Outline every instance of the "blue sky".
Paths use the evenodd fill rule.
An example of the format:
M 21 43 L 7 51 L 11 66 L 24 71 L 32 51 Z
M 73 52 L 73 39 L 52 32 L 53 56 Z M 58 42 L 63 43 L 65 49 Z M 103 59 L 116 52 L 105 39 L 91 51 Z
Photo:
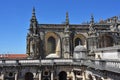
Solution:
M 65 14 L 67 11 L 69 12 L 70 24 L 81 24 L 79 23 L 90 21 L 90 15 L 93 14 L 95 18 L 96 21 L 98 21 L 101 19 L 105 19 L 116 15 L 119 16 L 120 16 L 120 8 L 119 3 L 120 5 L 120 0 L 0 0 L 0 52 L 1 54 L 6 53 L 26 53 L 26 35 L 28 31 L 31 15 L 33 6 L 35 6 L 37 19 L 39 23 L 53 23 L 53 24 L 57 23 L 61 23 L 65 21 Z

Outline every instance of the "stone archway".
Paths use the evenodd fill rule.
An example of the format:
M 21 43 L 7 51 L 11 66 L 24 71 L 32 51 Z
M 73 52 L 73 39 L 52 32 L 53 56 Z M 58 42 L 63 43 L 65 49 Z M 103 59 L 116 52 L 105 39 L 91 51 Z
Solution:
M 59 74 L 59 80 L 67 80 L 67 73 L 65 71 L 61 71 Z
M 25 80 L 34 80 L 33 77 L 33 73 L 29 72 L 28 71 L 25 75 Z
M 4 80 L 15 80 L 15 77 L 13 72 L 10 72 L 7 74 L 4 75 L 8 75 L 4 77 Z
M 93 80 L 93 78 L 91 74 L 88 75 L 89 80 Z

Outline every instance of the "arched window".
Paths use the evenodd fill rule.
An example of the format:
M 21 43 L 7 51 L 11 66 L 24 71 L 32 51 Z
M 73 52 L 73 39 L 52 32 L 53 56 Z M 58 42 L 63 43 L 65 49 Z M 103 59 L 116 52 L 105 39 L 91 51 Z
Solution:
M 56 42 L 55 38 L 51 37 L 49 37 L 48 40 L 48 46 L 47 44 L 48 48 L 47 46 L 48 52 L 49 53 L 55 53 L 56 47 Z
M 12 77 L 13 75 L 12 71 L 11 73 L 10 71 L 9 76 Z
M 29 72 L 28 71 L 25 75 L 25 80 L 33 80 L 33 73 Z
M 65 71 L 61 71 L 59 74 L 59 80 L 67 80 L 67 73 Z
M 75 41 L 75 46 L 80 45 L 78 44 L 82 45 L 82 42 L 80 38 L 76 38 Z

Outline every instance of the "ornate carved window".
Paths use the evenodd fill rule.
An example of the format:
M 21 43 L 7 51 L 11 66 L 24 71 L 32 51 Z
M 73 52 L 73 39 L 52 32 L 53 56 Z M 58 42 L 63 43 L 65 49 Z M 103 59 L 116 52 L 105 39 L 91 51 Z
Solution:
M 49 76 L 50 75 L 49 71 L 44 71 L 44 76 Z
M 55 38 L 51 37 L 49 37 L 48 40 L 48 45 L 47 43 L 48 48 L 46 49 L 48 49 L 48 53 L 55 53 L 56 47 L 56 42 Z
M 75 41 L 75 46 L 80 45 L 78 44 L 82 45 L 82 42 L 80 38 L 76 38 Z
M 12 77 L 13 75 L 12 71 L 11 73 L 10 71 L 9 76 Z

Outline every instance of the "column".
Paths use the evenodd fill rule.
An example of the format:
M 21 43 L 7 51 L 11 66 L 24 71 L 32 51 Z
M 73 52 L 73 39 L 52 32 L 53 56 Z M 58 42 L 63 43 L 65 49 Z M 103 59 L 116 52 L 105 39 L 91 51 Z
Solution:
M 106 78 L 102 77 L 101 80 L 109 80 Z
M 86 80 L 86 76 L 84 71 L 82 71 L 83 80 Z
M 53 80 L 53 72 L 55 71 L 51 71 L 51 80 Z
M 41 70 L 38 75 L 39 79 L 40 80 L 41 80 Z
M 71 72 L 73 79 L 71 80 L 75 80 L 75 75 L 73 71 Z
M 93 80 L 96 80 L 95 76 L 93 74 L 92 76 Z
M 1 79 L 4 80 L 4 73 L 2 71 L 1 75 Z
M 18 72 L 16 72 L 15 75 L 15 80 L 18 80 Z

